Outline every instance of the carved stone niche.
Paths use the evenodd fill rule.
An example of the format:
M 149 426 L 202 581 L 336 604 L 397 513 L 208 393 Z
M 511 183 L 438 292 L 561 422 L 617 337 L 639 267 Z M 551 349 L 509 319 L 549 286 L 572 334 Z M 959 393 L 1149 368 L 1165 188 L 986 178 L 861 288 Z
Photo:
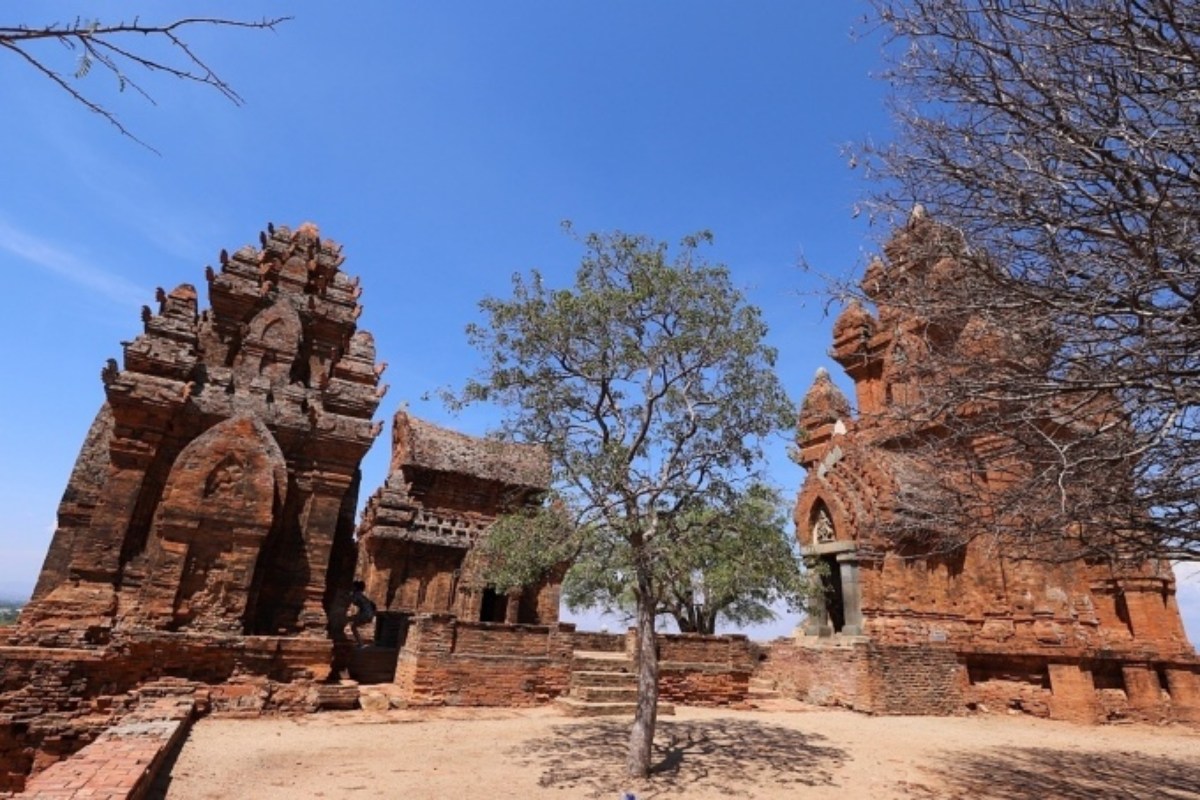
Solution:
M 142 589 L 140 622 L 158 628 L 237 633 L 243 632 L 255 589 L 253 582 L 260 553 L 283 507 L 288 486 L 285 459 L 273 436 L 257 418 L 242 415 L 218 424 L 188 445 L 179 455 L 166 482 L 161 503 L 155 517 L 147 547 L 148 581 Z
M 281 298 L 272 305 L 261 311 L 250 321 L 241 351 L 238 355 L 234 366 L 236 379 L 240 385 L 248 385 L 261 376 L 272 387 L 287 385 L 290 381 L 294 365 L 300 353 L 302 343 L 303 327 L 297 312 L 286 299 Z

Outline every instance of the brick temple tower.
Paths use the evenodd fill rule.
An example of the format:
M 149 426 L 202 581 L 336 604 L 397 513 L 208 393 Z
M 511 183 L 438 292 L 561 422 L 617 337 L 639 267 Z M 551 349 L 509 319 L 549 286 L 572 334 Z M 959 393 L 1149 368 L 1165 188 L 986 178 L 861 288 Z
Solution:
M 550 466 L 547 451 L 537 446 L 473 437 L 422 421 L 401 410 L 394 417 L 391 465 L 386 483 L 369 498 L 360 527 L 359 572 L 380 607 L 380 642 L 394 647 L 402 643 L 409 619 L 418 614 L 452 614 L 462 621 L 551 625 L 557 624 L 562 569 L 535 585 L 505 595 L 478 581 L 479 557 L 476 547 L 499 514 L 541 501 L 549 485 Z
M 45 645 L 102 646 L 117 636 L 141 631 L 236 636 L 253 634 L 328 640 L 333 596 L 350 584 L 355 561 L 353 533 L 360 461 L 380 430 L 371 420 L 382 394 L 372 336 L 355 325 L 360 313 L 358 280 L 341 271 L 341 248 L 308 223 L 293 231 L 272 227 L 261 235 L 261 248 L 245 247 L 230 256 L 221 251 L 219 270 L 206 269 L 211 309 L 199 311 L 196 289 L 186 284 L 158 295 L 158 311 L 143 307 L 144 333 L 124 345 L 124 369 L 111 359 L 102 374 L 106 398 L 86 438 L 59 508 L 58 525 L 32 599 L 22 616 L 20 634 L 24 641 Z
M 872 263 L 862 284 L 875 312 L 852 302 L 835 322 L 832 354 L 854 383 L 857 416 L 825 370 L 820 370 L 800 409 L 800 460 L 808 473 L 795 506 L 796 531 L 804 555 L 821 581 L 816 606 L 792 645 L 781 647 L 774 666 L 801 696 L 885 713 L 955 713 L 970 707 L 1017 708 L 1034 714 L 1089 721 L 1120 717 L 1200 719 L 1200 664 L 1185 634 L 1176 604 L 1173 574 L 1167 562 L 1149 561 L 1121 565 L 1019 558 L 1010 543 L 983 530 L 962 532 L 955 547 L 935 547 L 917 538 L 889 535 L 887 523 L 904 494 L 922 491 L 917 476 L 953 466 L 932 462 L 911 426 L 899 422 L 898 405 L 914 401 L 909 364 L 928 344 L 924 323 L 891 293 L 893 282 L 918 276 L 928 287 L 955 280 L 957 263 L 925 245 L 943 229 L 918 216 L 884 248 L 886 260 Z M 968 319 L 958 335 L 978 335 L 979 326 Z M 980 357 L 1008 357 L 991 345 Z

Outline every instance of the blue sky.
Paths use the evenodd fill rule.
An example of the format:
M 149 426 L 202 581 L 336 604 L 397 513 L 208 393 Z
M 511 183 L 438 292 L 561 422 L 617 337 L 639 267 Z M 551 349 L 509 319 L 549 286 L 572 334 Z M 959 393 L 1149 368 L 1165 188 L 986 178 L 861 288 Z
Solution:
M 862 4 L 787 0 L 629 0 L 300 3 L 262 0 L 168 4 L 45 1 L 21 8 L 25 24 L 89 17 L 165 20 L 171 15 L 295 16 L 275 32 L 199 29 L 190 40 L 246 100 L 237 108 L 213 92 L 152 75 L 143 82 L 158 103 L 152 107 L 96 69 L 79 84 L 162 155 L 134 144 L 10 57 L 3 58 L 0 194 L 0 334 L 7 368 L 0 407 L 0 594 L 29 592 L 52 534 L 55 510 L 87 427 L 103 398 L 99 370 L 140 329 L 139 308 L 152 302 L 155 286 L 203 285 L 203 269 L 220 251 L 255 242 L 268 221 L 294 226 L 310 220 L 345 247 L 346 270 L 363 278 L 363 326 L 374 333 L 391 387 L 379 414 L 387 420 L 403 401 L 419 416 L 481 434 L 494 417 L 484 408 L 452 417 L 425 392 L 462 383 L 480 363 L 462 334 L 483 295 L 506 295 L 512 273 L 537 267 L 552 281 L 567 282 L 581 251 L 558 227 L 568 217 L 580 231 L 623 229 L 670 241 L 705 227 L 717 236 L 708 257 L 725 263 L 770 323 L 784 384 L 799 400 L 820 365 L 840 373 L 825 355 L 830 336 L 818 272 L 850 276 L 861 269 L 881 234 L 853 211 L 866 186 L 840 150 L 847 142 L 888 137 L 878 40 L 851 36 L 864 11 Z M 789 495 L 803 479 L 780 440 L 771 449 L 768 472 Z M 388 436 L 382 436 L 364 464 L 364 496 L 385 478 Z M 1194 641 L 1200 637 L 1200 586 L 1195 578 L 1180 587 Z M 44 51 L 62 72 L 73 72 L 72 54 L 55 45 Z M 796 624 L 789 617 L 762 633 L 786 633 Z

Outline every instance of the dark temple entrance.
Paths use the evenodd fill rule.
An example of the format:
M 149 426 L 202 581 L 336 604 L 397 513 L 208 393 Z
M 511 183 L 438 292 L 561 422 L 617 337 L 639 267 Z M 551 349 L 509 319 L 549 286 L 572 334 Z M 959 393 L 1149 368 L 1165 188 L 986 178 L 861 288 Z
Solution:
M 833 633 L 841 633 L 845 625 L 846 620 L 845 605 L 840 566 L 835 555 L 825 555 L 820 558 L 821 570 L 821 585 L 826 615 Z

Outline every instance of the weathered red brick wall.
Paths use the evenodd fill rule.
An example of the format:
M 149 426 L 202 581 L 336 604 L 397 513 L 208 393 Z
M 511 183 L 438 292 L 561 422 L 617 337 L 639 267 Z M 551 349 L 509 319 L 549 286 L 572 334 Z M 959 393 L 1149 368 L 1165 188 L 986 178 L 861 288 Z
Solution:
M 773 680 L 785 694 L 819 705 L 842 706 L 873 713 L 946 715 L 965 711 L 966 675 L 954 651 L 948 647 L 883 645 L 862 640 L 854 641 L 787 639 L 771 642 L 756 674 Z
M 257 716 L 265 710 L 289 713 L 317 710 L 314 686 L 329 676 L 332 645 L 327 641 L 301 638 L 222 636 L 145 631 L 124 637 L 105 650 L 22 647 L 0 647 L 0 790 L 13 790 L 28 776 L 86 746 L 138 702 L 147 682 L 173 679 L 206 686 L 198 702 L 201 710 Z
M 892 646 L 872 643 L 867 646 L 867 670 L 870 682 L 871 712 L 881 714 L 913 714 L 950 715 L 965 711 L 964 691 L 966 684 L 966 676 L 953 649 L 945 646 Z
M 158 696 L 152 687 L 134 711 L 106 730 L 94 741 L 69 759 L 54 763 L 27 781 L 23 791 L 32 798 L 124 798 L 135 800 L 146 797 L 156 777 L 186 734 L 192 718 L 195 700 L 188 694 Z
M 967 707 L 982 711 L 1015 710 L 1041 717 L 1048 717 L 1051 694 L 1049 674 L 1044 659 L 1013 656 L 990 656 L 983 658 L 967 656 L 966 661 L 968 682 L 965 695 Z
M 135 675 L 107 661 L 94 651 L 72 651 L 23 647 L 0 649 L 0 791 L 20 790 L 27 776 L 75 752 L 93 740 L 131 705 L 132 699 L 128 692 L 137 680 Z
M 546 702 L 566 691 L 569 682 L 573 632 L 573 625 L 541 626 L 508 626 L 460 621 L 449 615 L 422 615 L 413 619 L 405 646 L 397 663 L 396 680 L 406 701 L 412 705 L 527 706 Z
M 749 667 L 751 661 L 748 637 L 739 634 L 718 636 L 708 636 L 697 634 L 659 634 L 657 638 L 659 658 L 661 662 L 684 662 L 695 663 L 737 665 L 741 667 Z
M 626 637 L 624 633 L 620 634 L 595 632 L 587 632 L 579 631 L 574 634 L 574 649 L 587 651 L 618 652 L 625 650 L 626 644 Z
M 502 655 L 506 657 L 547 656 L 549 626 L 519 625 L 508 625 L 497 623 L 472 623 L 460 622 L 455 628 L 454 653 L 461 655 L 484 655 L 489 656 Z
M 669 662 L 660 666 L 659 691 L 662 700 L 683 705 L 700 706 L 729 706 L 744 703 L 748 698 L 751 673 L 750 669 L 736 670 L 726 667 L 693 664 L 685 667 L 678 667 Z
M 972 710 L 996 712 L 1014 710 L 1040 717 L 1087 723 L 1109 720 L 1166 721 L 1200 721 L 1200 668 L 1191 661 L 1130 663 L 1121 659 L 1073 657 L 1069 652 L 1012 654 L 989 652 L 961 652 L 946 644 L 905 645 L 885 644 L 863 640 L 801 638 L 778 640 L 767 645 L 756 675 L 773 680 L 784 694 L 820 705 L 838 705 L 873 713 L 948 715 Z
M 704 706 L 727 706 L 745 702 L 749 692 L 749 681 L 755 667 L 748 638 L 742 635 L 708 636 L 696 634 L 662 634 L 657 637 L 660 668 L 659 690 L 662 700 L 681 704 Z
M 871 711 L 871 704 L 867 649 L 864 643 L 831 643 L 821 646 L 804 639 L 780 639 L 768 644 L 756 674 L 774 681 L 784 695 L 819 705 L 840 706 L 863 711 Z

